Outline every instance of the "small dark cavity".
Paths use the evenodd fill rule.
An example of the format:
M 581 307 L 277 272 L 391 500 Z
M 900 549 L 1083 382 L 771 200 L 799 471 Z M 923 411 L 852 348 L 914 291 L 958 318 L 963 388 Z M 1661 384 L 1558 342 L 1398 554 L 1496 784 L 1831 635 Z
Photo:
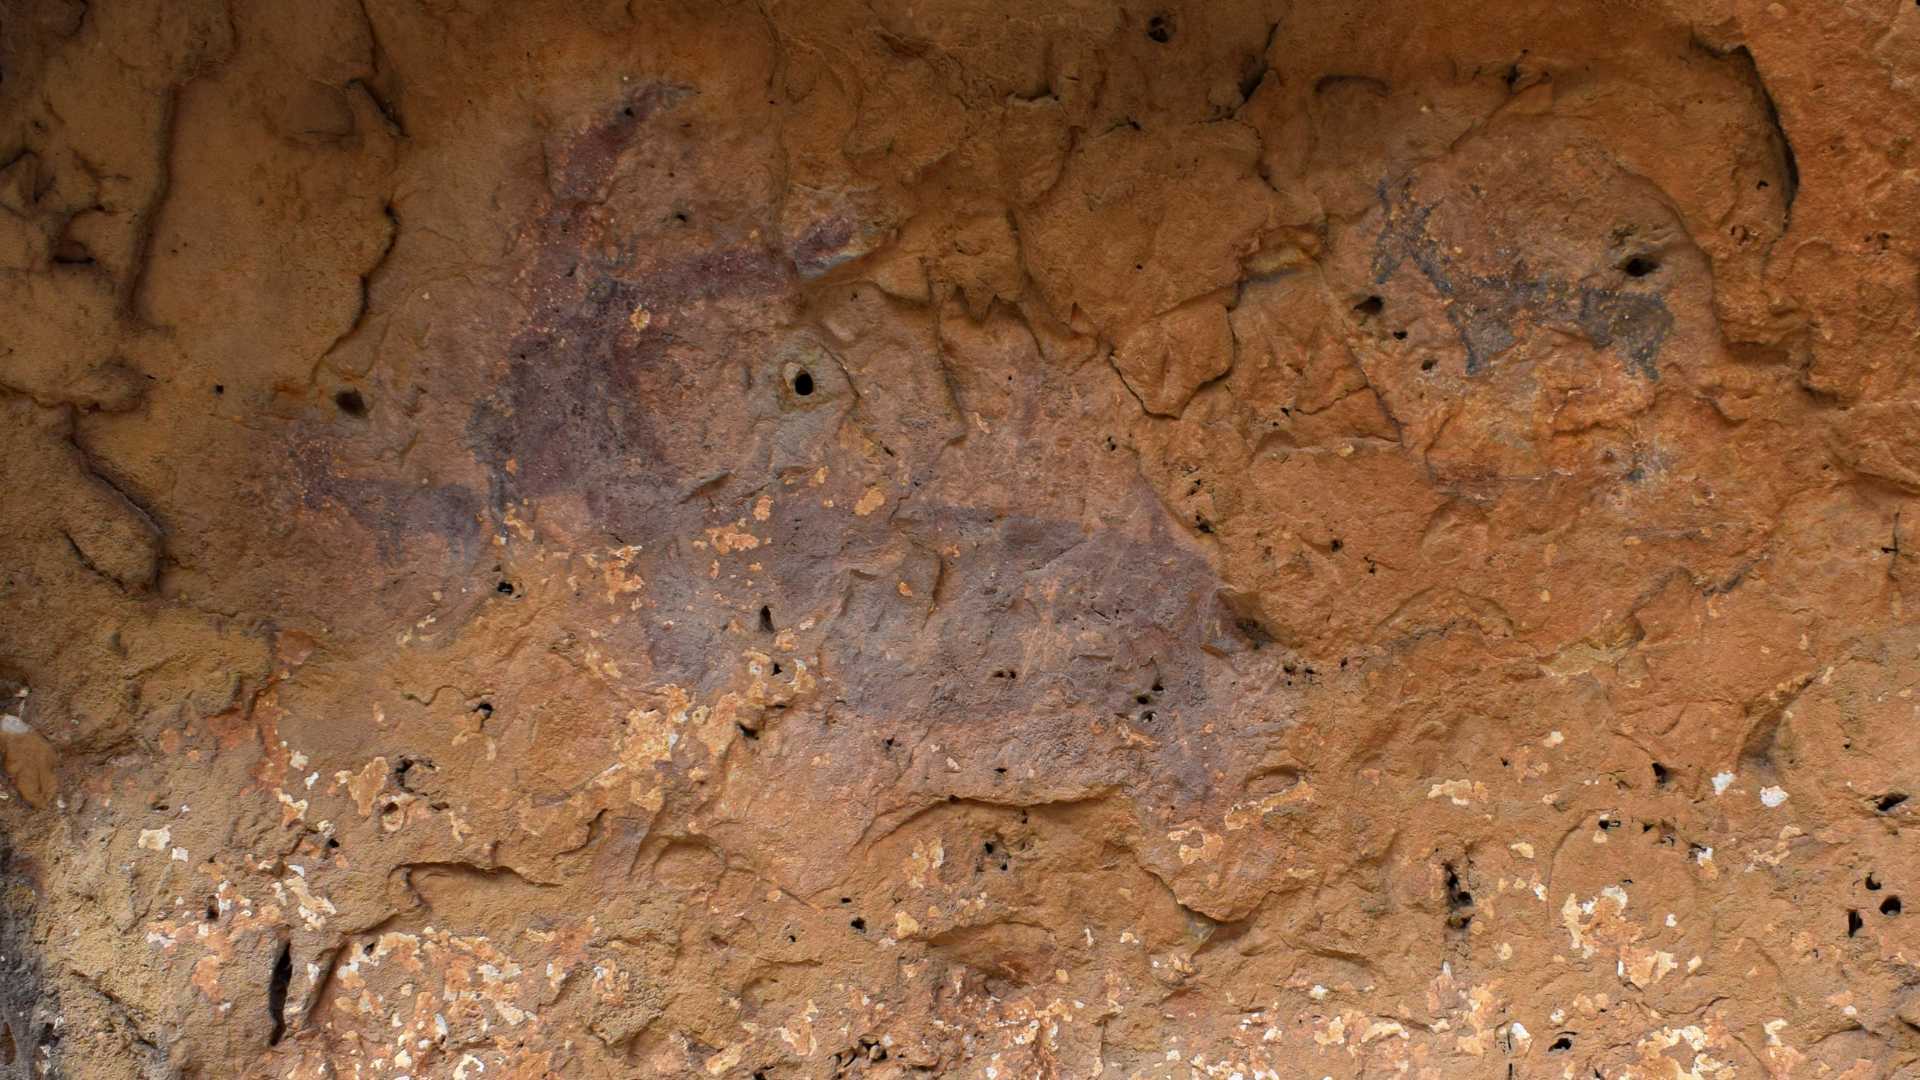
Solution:
M 1332 552 L 1337 552 L 1341 551 L 1344 545 L 1342 539 L 1338 538 L 1333 538 L 1330 542 L 1329 547 Z
M 224 395 L 224 384 L 215 384 L 212 388 L 212 392 L 217 396 Z
M 1864 922 L 1858 910 L 1850 908 L 1847 912 L 1847 937 L 1853 937 L 1864 927 Z
M 743 736 L 750 740 L 757 740 L 760 736 L 760 732 L 742 723 L 736 723 L 737 728 Z
M 1239 90 L 1242 101 L 1250 101 L 1263 82 L 1269 69 L 1263 56 L 1251 59 L 1244 72 L 1239 84 Z
M 1150 40 L 1160 44 L 1168 44 L 1175 35 L 1175 27 L 1171 16 L 1163 13 L 1154 15 L 1149 19 L 1146 33 Z
M 1457 930 L 1466 930 L 1473 917 L 1473 896 L 1464 886 L 1452 862 L 1444 864 L 1446 897 L 1449 914 L 1447 920 L 1448 925 Z
M 864 933 L 867 928 L 864 918 L 860 917 L 856 917 L 851 920 L 849 924 L 852 929 L 858 932 Z
M 1877 891 L 1882 888 L 1882 883 L 1870 872 L 1865 876 L 1864 883 L 1865 888 L 1870 891 Z
M 1622 264 L 1621 269 L 1627 276 L 1634 278 L 1646 277 L 1659 269 L 1659 263 L 1655 260 L 1646 256 L 1632 256 Z
M 759 624 L 762 631 L 768 633 L 773 633 L 775 628 L 769 606 L 764 605 L 760 608 L 759 615 Z
M 1397 340 L 1405 341 L 1408 337 L 1408 331 L 1404 329 L 1400 329 L 1392 332 L 1392 337 Z
M 268 1012 L 272 1025 L 269 1038 L 269 1046 L 277 1045 L 285 1033 L 286 1026 L 284 1013 L 287 994 L 292 974 L 291 948 L 289 943 L 283 941 L 280 946 L 271 971 L 267 997 Z
M 94 258 L 84 245 L 70 238 L 65 238 L 57 245 L 52 254 L 52 262 L 56 265 L 80 266 L 94 263 Z
M 436 767 L 430 762 L 403 757 L 393 771 L 396 785 L 405 791 L 414 791 L 410 786 L 410 776 L 414 767 L 421 767 L 431 770 Z
M 1882 813 L 1890 812 L 1908 800 L 1908 796 L 1904 793 L 1892 792 L 1881 796 L 1876 803 L 1877 810 Z
M 484 718 L 491 718 L 495 711 L 494 707 L 490 702 L 482 701 L 475 706 L 473 711 L 479 714 Z
M 1879 905 L 1879 910 L 1883 915 L 1896 916 L 1902 912 L 1902 901 L 1898 895 L 1888 897 Z
M 1656 784 L 1663 786 L 1668 782 L 1670 773 L 1667 768 L 1662 764 L 1658 762 L 1653 762 L 1651 767 Z
M 792 390 L 797 396 L 806 397 L 813 393 L 815 388 L 814 380 L 809 371 L 802 369 L 793 376 Z
M 359 391 L 351 389 L 346 389 L 336 392 L 333 399 L 338 410 L 345 415 L 357 418 L 364 418 L 368 412 L 368 407 L 365 400 Z
M 1420 367 L 1423 372 L 1431 372 L 1437 364 L 1437 358 L 1429 357 L 1422 361 Z
M 515 595 L 516 587 L 509 581 L 503 580 L 496 584 L 495 591 L 500 594 L 511 597 Z
M 205 919 L 208 923 L 216 922 L 218 918 L 218 905 L 216 900 L 210 899 L 207 904 L 204 911 Z
M 1371 295 L 1356 304 L 1353 309 L 1362 319 L 1380 315 L 1384 309 L 1384 299 L 1377 295 Z
M 1548 1052 L 1567 1052 L 1572 1049 L 1574 1033 L 1569 1032 L 1560 1034 L 1548 1048 Z

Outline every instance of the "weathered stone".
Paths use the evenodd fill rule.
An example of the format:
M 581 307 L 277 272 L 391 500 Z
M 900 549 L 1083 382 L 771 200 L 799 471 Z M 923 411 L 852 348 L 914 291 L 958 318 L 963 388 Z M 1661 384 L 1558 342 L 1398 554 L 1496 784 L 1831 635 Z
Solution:
M 0 19 L 0 1040 L 0 1076 L 553 1077 L 1889 1077 L 1920 1062 L 1906 823 L 1918 812 L 1916 575 L 1920 7 L 1861 3 L 1408 4 L 1249 0 L 1182 3 L 410 4 L 381 0 L 19 0 Z

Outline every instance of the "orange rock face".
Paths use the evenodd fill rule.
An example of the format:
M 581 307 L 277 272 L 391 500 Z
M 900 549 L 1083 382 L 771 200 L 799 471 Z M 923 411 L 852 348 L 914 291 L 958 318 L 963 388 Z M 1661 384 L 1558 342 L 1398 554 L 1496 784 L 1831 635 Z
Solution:
M 1914 623 L 1920 487 L 1920 8 L 1908 3 L 1648 0 L 1426 6 L 1325 0 L 465 3 L 388 0 L 14 0 L 0 30 L 0 1076 L 41 1077 L 1503 1077 L 1898 1077 L 1920 1067 L 1920 938 L 1901 894 L 1919 888 L 1920 630 Z

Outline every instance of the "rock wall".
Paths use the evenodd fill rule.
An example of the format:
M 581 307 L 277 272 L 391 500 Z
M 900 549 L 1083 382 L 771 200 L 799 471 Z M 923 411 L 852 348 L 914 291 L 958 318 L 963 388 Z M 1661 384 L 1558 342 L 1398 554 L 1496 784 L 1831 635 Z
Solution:
M 1920 6 L 1901 0 L 1537 0 L 1429 6 L 1350 0 L 489 3 L 452 0 L 9 0 L 0 31 L 0 1077 L 331 1077 L 1879 1077 L 1920 1075 L 1920 938 L 1900 896 L 1920 879 L 1908 825 L 1920 805 L 1916 497 L 1920 490 Z

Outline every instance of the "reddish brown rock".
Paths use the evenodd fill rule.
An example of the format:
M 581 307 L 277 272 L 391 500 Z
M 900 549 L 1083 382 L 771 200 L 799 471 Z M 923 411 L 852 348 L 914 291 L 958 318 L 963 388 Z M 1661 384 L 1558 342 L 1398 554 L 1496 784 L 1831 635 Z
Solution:
M 21 0 L 0 16 L 0 728 L 0 1076 L 173 1077 L 1884 1077 L 1920 1069 L 1909 822 L 1916 810 L 1916 521 L 1920 7 L 1699 0 L 1432 7 L 1331 2 L 495 5 Z

